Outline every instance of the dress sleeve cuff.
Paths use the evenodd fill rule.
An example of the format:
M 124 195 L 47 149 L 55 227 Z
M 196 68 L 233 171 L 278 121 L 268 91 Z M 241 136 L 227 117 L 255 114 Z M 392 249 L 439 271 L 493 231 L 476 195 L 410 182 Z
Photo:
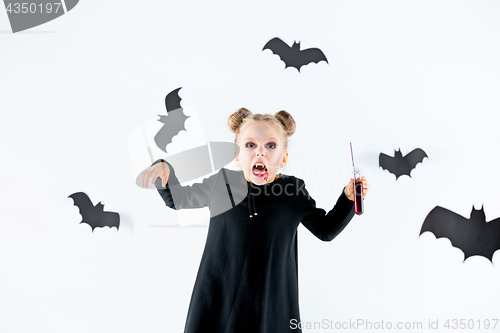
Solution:
M 161 162 L 164 162 L 168 164 L 164 159 L 159 159 L 157 160 L 150 165 L 152 166 Z
M 347 207 L 354 206 L 354 202 L 348 198 L 345 194 L 344 189 L 345 191 L 345 187 L 344 187 L 340 196 L 337 203 L 345 207 Z

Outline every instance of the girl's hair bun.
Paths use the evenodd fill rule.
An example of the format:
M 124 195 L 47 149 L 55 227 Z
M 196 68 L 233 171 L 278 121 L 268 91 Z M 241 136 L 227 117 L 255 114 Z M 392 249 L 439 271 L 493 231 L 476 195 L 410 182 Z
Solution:
M 296 129 L 296 124 L 292 116 L 287 112 L 288 111 L 283 110 L 279 111 L 274 115 L 277 120 L 281 123 L 288 137 L 293 135 Z
M 252 112 L 245 108 L 240 108 L 229 117 L 228 121 L 228 125 L 229 129 L 234 133 L 238 133 L 237 132 L 244 120 L 246 118 L 252 115 Z

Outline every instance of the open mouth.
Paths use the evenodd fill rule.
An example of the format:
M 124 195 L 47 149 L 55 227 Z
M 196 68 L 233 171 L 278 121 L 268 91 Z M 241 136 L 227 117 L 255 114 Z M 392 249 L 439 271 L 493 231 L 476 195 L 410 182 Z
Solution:
M 268 172 L 267 167 L 262 163 L 258 162 L 253 166 L 252 171 L 255 177 L 264 177 L 264 178 L 267 182 Z

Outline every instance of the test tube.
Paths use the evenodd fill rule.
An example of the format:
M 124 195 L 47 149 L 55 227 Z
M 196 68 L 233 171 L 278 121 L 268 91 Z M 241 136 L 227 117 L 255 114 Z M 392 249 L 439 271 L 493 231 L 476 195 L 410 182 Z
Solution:
M 363 197 L 363 186 L 361 178 L 362 176 L 361 170 L 359 168 L 355 168 L 354 171 L 354 208 L 355 212 L 358 216 L 362 214 L 364 210 Z

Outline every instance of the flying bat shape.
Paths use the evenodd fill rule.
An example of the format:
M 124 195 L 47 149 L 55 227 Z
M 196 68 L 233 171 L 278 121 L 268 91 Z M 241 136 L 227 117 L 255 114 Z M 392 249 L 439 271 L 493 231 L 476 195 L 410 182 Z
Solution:
M 410 176 L 410 172 L 415 168 L 417 164 L 422 162 L 425 157 L 429 158 L 426 153 L 420 148 L 417 148 L 412 151 L 403 157 L 403 156 L 400 150 L 395 151 L 394 157 L 387 155 L 383 153 L 380 153 L 379 158 L 379 166 L 396 175 L 396 180 L 402 175 L 406 175 Z
M 463 251 L 465 255 L 464 262 L 469 256 L 478 255 L 488 258 L 492 263 L 492 258 L 495 251 L 500 249 L 500 217 L 486 223 L 485 215 L 483 207 L 478 211 L 473 207 L 470 216 L 470 220 L 454 212 L 437 205 L 427 216 L 423 224 L 419 235 L 427 231 L 432 232 L 436 238 L 444 237 L 449 239 L 453 246 Z
M 295 67 L 300 73 L 300 69 L 303 65 L 307 65 L 311 62 L 317 63 L 323 60 L 328 63 L 327 58 L 321 50 L 317 48 L 311 48 L 303 50 L 300 50 L 300 42 L 296 44 L 295 40 L 294 43 L 291 47 L 279 38 L 275 37 L 266 43 L 263 49 L 263 51 L 266 49 L 270 49 L 273 53 L 279 55 L 280 59 L 286 64 L 285 69 L 288 67 Z
M 81 192 L 77 192 L 67 197 L 74 199 L 74 205 L 78 207 L 82 216 L 82 221 L 79 223 L 86 223 L 90 225 L 93 232 L 96 227 L 102 227 L 106 226 L 111 227 L 115 227 L 119 230 L 120 219 L 119 214 L 114 212 L 107 212 L 103 211 L 104 205 L 100 202 L 94 206 L 89 197 L 85 193 Z
M 168 93 L 165 99 L 165 103 L 168 116 L 159 115 L 160 119 L 158 121 L 164 124 L 162 128 L 158 131 L 154 138 L 156 145 L 163 151 L 167 153 L 166 148 L 167 145 L 172 142 L 173 137 L 177 135 L 181 130 L 185 130 L 185 121 L 190 117 L 185 115 L 182 108 L 180 104 L 181 99 L 178 94 L 178 93 L 181 88 L 178 88 Z

